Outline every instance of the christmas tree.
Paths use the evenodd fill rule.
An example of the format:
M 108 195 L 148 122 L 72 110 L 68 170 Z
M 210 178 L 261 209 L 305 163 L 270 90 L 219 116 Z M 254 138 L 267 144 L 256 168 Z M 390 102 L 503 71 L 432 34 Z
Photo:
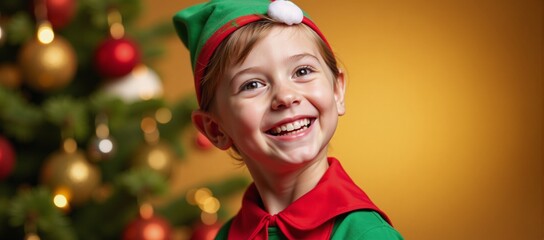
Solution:
M 243 176 L 189 190 L 173 200 L 159 204 L 154 201 L 168 191 L 168 178 L 172 173 L 172 165 L 184 156 L 184 148 L 179 138 L 190 123 L 190 112 L 197 107 L 193 96 L 188 96 L 174 103 L 165 101 L 159 75 L 149 66 L 163 51 L 160 41 L 174 33 L 170 18 L 142 30 L 135 23 L 142 11 L 140 0 L 1 0 L 0 7 L 0 233 L 1 239 L 171 239 L 173 229 L 192 227 L 188 234 L 194 239 L 203 239 L 218 229 L 217 219 L 222 217 L 219 201 L 247 186 L 247 181 Z M 203 223 L 195 229 L 194 223 Z

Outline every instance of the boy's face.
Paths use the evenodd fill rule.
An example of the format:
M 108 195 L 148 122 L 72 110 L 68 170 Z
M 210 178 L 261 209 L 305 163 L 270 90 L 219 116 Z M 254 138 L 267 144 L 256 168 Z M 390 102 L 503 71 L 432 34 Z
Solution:
M 237 148 L 248 166 L 253 165 L 273 171 L 284 171 L 301 164 L 320 158 L 326 158 L 327 145 L 332 137 L 337 125 L 338 116 L 344 114 L 344 82 L 342 73 L 338 79 L 333 79 L 332 74 L 322 58 L 316 45 L 309 34 L 293 27 L 274 27 L 268 35 L 256 44 L 244 62 L 229 69 L 228 74 L 220 82 L 216 92 L 214 112 L 219 127 Z

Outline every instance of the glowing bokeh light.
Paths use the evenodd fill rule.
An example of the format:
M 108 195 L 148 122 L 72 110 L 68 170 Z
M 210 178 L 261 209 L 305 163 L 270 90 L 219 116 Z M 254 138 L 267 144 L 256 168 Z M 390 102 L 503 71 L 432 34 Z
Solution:
M 53 201 L 54 205 L 58 208 L 67 208 L 68 206 L 68 200 L 66 196 L 62 194 L 59 193 L 54 196 Z
M 37 37 L 38 41 L 44 44 L 48 44 L 52 42 L 54 39 L 55 35 L 52 28 L 51 24 L 46 22 L 47 23 L 42 23 L 38 29 L 37 33 Z
M 109 139 L 101 139 L 98 144 L 98 150 L 102 153 L 106 153 L 104 154 L 110 153 L 113 149 L 113 142 Z

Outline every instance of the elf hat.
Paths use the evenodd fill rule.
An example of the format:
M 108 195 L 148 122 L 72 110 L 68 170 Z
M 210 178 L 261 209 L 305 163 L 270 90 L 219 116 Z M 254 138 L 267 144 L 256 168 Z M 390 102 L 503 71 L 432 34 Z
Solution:
M 201 94 L 200 83 L 205 70 L 212 55 L 221 42 L 229 35 L 241 27 L 249 23 L 261 20 L 265 15 L 277 21 L 290 25 L 304 23 L 316 32 L 323 40 L 328 45 L 327 41 L 321 32 L 313 22 L 306 16 L 300 8 L 290 1 L 280 0 L 275 1 L 265 0 L 212 0 L 208 2 L 195 5 L 180 11 L 174 15 L 173 19 L 174 25 L 179 36 L 190 52 L 192 66 L 194 78 L 194 83 L 198 101 L 200 106 Z

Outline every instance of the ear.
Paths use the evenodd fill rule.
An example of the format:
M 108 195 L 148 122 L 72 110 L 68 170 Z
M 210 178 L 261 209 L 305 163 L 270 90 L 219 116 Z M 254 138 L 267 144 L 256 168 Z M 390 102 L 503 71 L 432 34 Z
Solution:
M 336 103 L 338 113 L 339 117 L 345 114 L 345 88 L 346 86 L 345 81 L 345 77 L 344 73 L 340 70 L 338 77 L 336 78 L 336 82 L 334 86 L 334 95 Z
M 210 113 L 198 110 L 192 112 L 192 121 L 199 131 L 207 137 L 210 141 L 212 143 L 218 148 L 222 150 L 228 150 L 232 145 L 232 141 L 229 136 L 225 133 L 216 120 Z

